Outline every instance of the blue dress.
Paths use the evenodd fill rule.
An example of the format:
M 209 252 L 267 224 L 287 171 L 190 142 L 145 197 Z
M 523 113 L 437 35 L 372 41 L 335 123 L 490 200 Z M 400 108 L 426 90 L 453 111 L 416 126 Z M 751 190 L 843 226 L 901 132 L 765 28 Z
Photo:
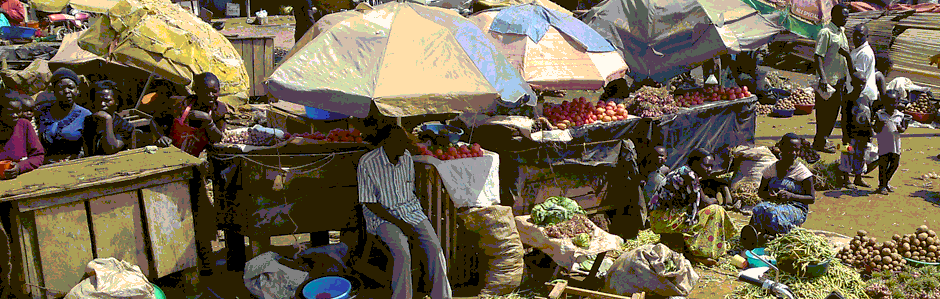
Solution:
M 785 203 L 776 203 L 765 201 L 755 206 L 752 210 L 753 214 L 751 223 L 759 232 L 763 232 L 771 234 L 783 234 L 787 233 L 794 228 L 802 225 L 806 221 L 808 213 L 808 205 L 804 203 L 796 201 L 792 201 Z M 804 194 L 801 183 L 789 176 L 782 178 L 777 177 L 775 173 L 773 176 L 769 177 L 768 188 L 775 189 L 785 190 L 795 194 Z M 768 169 L 775 168 L 776 163 L 773 167 L 768 167 Z M 801 164 L 796 167 L 806 167 Z
M 47 103 L 40 107 L 39 124 L 39 130 L 40 140 L 43 146 L 46 150 L 46 156 L 68 156 L 72 158 L 78 158 L 82 156 L 83 148 L 82 134 L 84 130 L 84 124 L 85 118 L 92 114 L 89 110 L 74 103 L 69 113 L 63 119 L 54 119 L 51 115 L 51 110 L 53 103 Z

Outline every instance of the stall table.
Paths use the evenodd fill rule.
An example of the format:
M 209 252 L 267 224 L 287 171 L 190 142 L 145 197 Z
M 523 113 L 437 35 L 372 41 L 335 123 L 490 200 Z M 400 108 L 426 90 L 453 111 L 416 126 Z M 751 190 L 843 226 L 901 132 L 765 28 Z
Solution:
M 199 254 L 195 240 L 196 203 L 207 199 L 199 167 L 202 161 L 175 148 L 164 148 L 149 152 L 145 149 L 130 150 L 107 156 L 97 156 L 44 166 L 12 180 L 0 181 L 0 201 L 12 203 L 11 221 L 13 229 L 11 235 L 14 268 L 23 271 L 19 281 L 15 278 L 11 285 L 22 284 L 24 292 L 35 298 L 57 298 L 64 295 L 77 284 L 85 273 L 87 263 L 96 258 L 113 257 L 139 266 L 142 272 L 151 280 L 197 266 Z

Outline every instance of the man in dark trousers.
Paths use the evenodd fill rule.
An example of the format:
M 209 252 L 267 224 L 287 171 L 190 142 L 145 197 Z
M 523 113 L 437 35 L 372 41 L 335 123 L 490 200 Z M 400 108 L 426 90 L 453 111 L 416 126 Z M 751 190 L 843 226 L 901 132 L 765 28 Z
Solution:
M 818 151 L 829 153 L 835 153 L 834 147 L 828 144 L 827 140 L 830 136 L 845 100 L 844 96 L 851 88 L 849 67 L 853 65 L 852 58 L 849 52 L 849 42 L 844 29 L 849 11 L 845 4 L 838 4 L 831 10 L 832 22 L 821 29 L 818 35 L 815 56 L 817 75 L 819 79 L 816 95 L 816 134 L 814 140 L 813 147 Z M 820 95 L 820 91 L 824 91 L 831 87 L 835 90 L 828 99 Z M 844 129 L 846 119 L 842 119 L 842 124 Z

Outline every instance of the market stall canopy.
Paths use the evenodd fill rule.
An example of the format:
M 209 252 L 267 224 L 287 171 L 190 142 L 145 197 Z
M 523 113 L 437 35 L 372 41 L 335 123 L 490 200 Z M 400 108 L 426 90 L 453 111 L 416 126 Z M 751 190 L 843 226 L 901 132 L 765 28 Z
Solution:
M 524 4 L 492 9 L 473 15 L 470 19 L 489 36 L 492 41 L 521 73 L 526 81 L 540 89 L 557 90 L 599 90 L 612 80 L 623 78 L 627 70 L 627 66 L 622 56 L 610 42 L 580 20 L 539 5 Z
M 374 101 L 380 112 L 387 116 L 398 117 L 433 114 L 492 111 L 496 104 L 513 107 L 523 105 L 535 106 L 537 100 L 532 90 L 508 61 L 473 23 L 453 11 L 411 3 L 390 2 L 356 13 L 330 27 L 293 51 L 294 55 L 284 60 L 266 82 L 268 93 L 281 100 L 356 117 L 366 117 L 370 109 L 370 103 Z
M 81 48 L 112 61 L 155 73 L 172 82 L 182 85 L 190 85 L 194 75 L 205 72 L 212 72 L 220 78 L 222 96 L 242 94 L 241 98 L 247 98 L 248 84 L 248 76 L 240 55 L 228 40 L 219 32 L 193 14 L 167 0 L 121 0 L 79 37 L 78 43 Z
M 60 13 L 66 6 L 71 5 L 72 8 L 84 11 L 96 13 L 107 13 L 113 6 L 120 1 L 114 0 L 30 0 L 31 4 L 36 10 L 49 13 Z
M 779 14 L 783 17 L 777 21 L 777 24 L 783 27 L 788 31 L 803 37 L 815 40 L 819 30 L 831 20 L 831 10 L 838 1 L 834 0 L 801 1 L 789 0 L 734 0 L 737 1 L 742 1 L 757 10 L 762 14 Z
M 509 6 L 527 4 L 532 4 L 539 5 L 544 7 L 561 13 L 565 15 L 572 16 L 574 13 L 553 2 L 549 0 L 476 0 L 477 4 L 483 7 L 490 8 L 506 7 Z
M 781 27 L 760 14 L 752 7 L 740 1 L 696 0 L 607 0 L 593 8 L 583 16 L 582 20 L 611 42 L 623 55 L 630 69 L 628 73 L 635 81 L 650 78 L 658 82 L 664 82 L 723 52 L 732 53 L 754 50 L 768 42 L 773 36 L 781 31 Z

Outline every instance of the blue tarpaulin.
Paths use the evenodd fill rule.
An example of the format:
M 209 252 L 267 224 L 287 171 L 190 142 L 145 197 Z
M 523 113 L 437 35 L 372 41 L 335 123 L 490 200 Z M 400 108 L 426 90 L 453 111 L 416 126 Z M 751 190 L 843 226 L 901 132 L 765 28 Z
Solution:
M 571 38 L 586 48 L 588 52 L 611 52 L 616 50 L 611 43 L 583 22 L 571 16 L 564 15 L 559 12 L 535 4 L 525 4 L 491 9 L 499 12 L 488 30 L 504 34 L 526 35 L 537 44 L 548 30 L 550 26 Z

